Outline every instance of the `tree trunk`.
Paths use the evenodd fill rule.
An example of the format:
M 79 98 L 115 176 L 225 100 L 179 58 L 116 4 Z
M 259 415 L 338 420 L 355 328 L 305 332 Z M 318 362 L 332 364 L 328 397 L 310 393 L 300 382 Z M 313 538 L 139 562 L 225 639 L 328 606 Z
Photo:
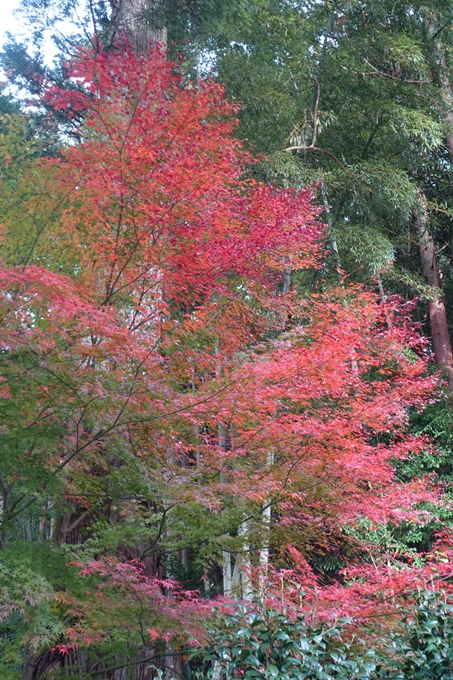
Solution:
M 433 67 L 432 79 L 439 92 L 442 103 L 441 110 L 447 126 L 445 141 L 445 146 L 449 154 L 450 162 L 453 168 L 453 98 L 451 92 L 451 86 L 449 74 L 449 66 L 445 50 L 442 45 L 441 40 L 441 31 L 439 31 L 438 20 L 434 15 L 427 22 L 428 33 L 435 42 L 434 52 L 435 58 L 435 67 Z
M 164 24 L 164 0 L 110 0 L 112 6 L 113 16 L 112 22 L 115 35 L 122 34 L 127 35 L 134 50 L 138 54 L 146 54 L 151 46 L 165 51 L 167 47 L 167 30 Z
M 450 340 L 445 306 L 435 247 L 432 235 L 428 227 L 428 221 L 427 202 L 424 195 L 420 190 L 418 205 L 415 215 L 415 227 L 417 234 L 421 260 L 423 277 L 430 288 L 430 296 L 428 302 L 428 313 L 431 327 L 432 339 L 435 361 L 446 371 L 450 385 L 453 386 L 453 358 Z
M 242 551 L 236 554 L 236 559 L 232 575 L 232 586 L 233 594 L 237 593 L 242 599 L 251 599 L 253 592 L 251 577 L 251 570 L 250 547 L 248 539 L 250 528 L 249 521 L 245 520 L 238 526 L 238 536 L 243 537 Z
M 45 680 L 57 680 L 58 677 L 61 677 L 61 670 L 64 666 L 64 656 L 56 650 L 45 650 L 34 653 L 29 647 L 25 647 L 25 654 L 24 663 L 21 675 L 21 680 L 38 680 L 45 677 Z
M 172 651 L 175 651 L 172 645 L 167 645 L 167 652 L 168 656 L 166 657 L 165 666 L 165 678 L 168 680 L 182 680 L 184 677 L 183 671 L 182 654 L 172 654 Z
M 441 67 L 441 73 L 439 79 L 439 85 L 441 97 L 443 104 L 443 111 L 444 119 L 448 126 L 447 130 L 448 130 L 445 140 L 445 146 L 448 152 L 451 166 L 453 167 L 453 99 L 451 93 L 449 80 L 446 74 L 442 72 L 443 68 L 442 67 L 446 68 L 444 60 L 442 60 Z
M 42 654 L 34 654 L 27 646 L 25 649 L 25 655 L 23 667 L 21 676 L 21 680 L 33 680 L 37 664 Z

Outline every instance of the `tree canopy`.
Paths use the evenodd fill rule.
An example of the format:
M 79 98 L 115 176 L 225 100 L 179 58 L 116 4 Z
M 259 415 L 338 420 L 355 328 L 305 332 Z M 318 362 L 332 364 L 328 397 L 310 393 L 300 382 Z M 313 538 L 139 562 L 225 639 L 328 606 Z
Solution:
M 453 153 L 450 81 L 450 4 L 351 2 L 327 3 L 250 3 L 234 23 L 225 4 L 209 20 L 208 6 L 181 6 L 169 23 L 167 5 L 89 5 L 85 35 L 69 38 L 69 52 L 54 71 L 10 44 L 3 54 L 12 82 L 28 85 L 33 102 L 6 105 L 0 124 L 1 315 L 0 377 L 0 669 L 5 680 L 52 680 L 63 677 L 147 680 L 156 677 L 343 678 L 443 677 L 449 668 L 451 540 L 451 389 L 449 178 Z M 76 11 L 75 4 L 29 2 L 22 7 L 38 25 Z M 428 621 L 442 642 L 442 662 L 429 653 Z M 187 60 L 170 58 L 179 46 L 161 42 L 180 35 Z

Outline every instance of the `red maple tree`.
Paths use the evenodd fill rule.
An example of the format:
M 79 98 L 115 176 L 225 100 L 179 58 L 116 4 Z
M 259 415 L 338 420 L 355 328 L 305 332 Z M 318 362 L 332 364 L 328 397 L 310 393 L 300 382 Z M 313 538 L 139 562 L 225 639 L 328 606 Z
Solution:
M 185 83 L 174 66 L 159 55 L 137 56 L 124 44 L 123 49 L 99 55 L 84 50 L 68 68 L 80 90 L 66 93 L 53 87 L 45 94 L 54 106 L 85 112 L 81 143 L 65 147 L 60 158 L 39 160 L 39 171 L 52 173 L 56 204 L 65 201 L 58 227 L 51 232 L 46 267 L 40 261 L 1 270 L 2 297 L 5 428 L 13 450 L 2 479 L 4 540 L 21 513 L 47 494 L 60 498 L 61 512 L 53 538 L 63 545 L 80 526 L 88 537 L 102 514 L 123 526 L 122 539 L 87 565 L 88 575 L 101 575 L 106 587 L 77 607 L 71 592 L 58 595 L 60 603 L 73 613 L 60 649 L 109 636 L 98 624 L 106 619 L 108 595 L 117 616 L 118 592 L 125 592 L 123 604 L 149 606 L 148 627 L 150 640 L 173 629 L 178 602 L 187 607 L 187 594 L 175 600 L 162 572 L 162 556 L 173 551 L 200 551 L 210 564 L 232 552 L 245 568 L 268 564 L 270 550 L 296 562 L 313 539 L 366 518 L 373 523 L 425 520 L 417 504 L 438 499 L 428 480 L 397 483 L 391 461 L 427 446 L 426 441 L 407 436 L 408 409 L 421 408 L 437 386 L 437 377 L 426 377 L 426 349 L 397 301 L 380 302 L 375 295 L 349 286 L 300 298 L 293 292 L 283 294 L 283 273 L 320 265 L 323 231 L 309 190 L 275 189 L 244 178 L 244 168 L 253 161 L 233 136 L 237 107 L 224 99 L 221 87 L 213 83 Z M 96 497 L 109 496 L 108 513 Z M 158 605 L 149 597 L 158 588 Z M 139 627 L 132 615 L 127 626 Z M 291 311 L 291 328 L 284 320 Z

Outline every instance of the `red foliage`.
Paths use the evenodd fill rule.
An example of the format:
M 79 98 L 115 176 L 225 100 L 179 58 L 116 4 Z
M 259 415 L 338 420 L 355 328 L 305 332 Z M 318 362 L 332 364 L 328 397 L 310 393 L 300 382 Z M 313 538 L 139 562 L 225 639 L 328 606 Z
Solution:
M 133 629 L 136 624 L 137 612 L 141 613 L 141 625 L 144 631 L 146 627 L 152 625 L 147 631 L 151 643 L 156 640 L 177 641 L 182 635 L 196 639 L 197 645 L 205 640 L 205 632 L 203 622 L 209 614 L 210 606 L 208 602 L 199 598 L 197 593 L 185 591 L 172 579 L 150 578 L 146 576 L 144 565 L 137 561 L 121 562 L 112 557 L 102 560 L 73 565 L 80 568 L 79 575 L 95 578 L 89 592 L 90 598 L 81 606 L 79 601 L 73 622 L 66 630 L 67 643 L 56 646 L 63 654 L 82 645 L 98 643 L 118 630 Z
M 99 55 L 83 52 L 68 68 L 81 87 L 79 94 L 50 88 L 46 96 L 56 106 L 84 110 L 87 119 L 82 143 L 67 148 L 61 158 L 40 161 L 55 171 L 58 197 L 68 197 L 55 245 L 64 250 L 66 277 L 36 266 L 1 271 L 4 352 L 11 355 L 10 379 L 3 390 L 32 375 L 32 389 L 22 397 L 21 410 L 30 432 L 55 426 L 54 445 L 38 441 L 25 452 L 26 470 L 40 465 L 47 483 L 67 468 L 69 472 L 62 483 L 66 492 L 78 493 L 82 507 L 90 507 L 84 477 L 110 464 L 109 448 L 135 463 L 164 511 L 198 506 L 209 530 L 210 517 L 226 514 L 232 507 L 237 529 L 247 515 L 254 521 L 250 540 L 257 549 L 269 539 L 260 514 L 262 506 L 272 505 L 278 522 L 276 544 L 280 550 L 292 545 L 295 533 L 308 538 L 368 518 L 373 524 L 425 519 L 417 503 L 438 498 L 427 479 L 407 484 L 397 483 L 390 460 L 427 447 L 426 441 L 406 436 L 409 408 L 421 408 L 437 386 L 437 377 L 425 377 L 426 351 L 396 300 L 382 305 L 373 294 L 349 287 L 301 300 L 278 293 L 282 272 L 316 266 L 321 254 L 318 212 L 308 191 L 280 190 L 243 179 L 244 166 L 252 161 L 232 135 L 236 107 L 224 100 L 221 87 L 211 82 L 185 86 L 176 70 L 160 56 L 137 57 L 128 49 Z M 145 603 L 153 623 L 151 637 L 171 638 L 180 627 L 199 635 L 198 621 L 204 610 L 199 600 L 177 590 L 173 583 L 146 576 L 141 566 L 109 557 L 83 566 L 82 572 L 100 577 L 93 602 L 73 605 L 77 623 L 67 629 L 69 646 L 101 639 L 109 616 L 120 616 L 123 603 Z M 368 579 L 348 589 L 323 589 L 323 606 L 343 595 L 363 605 L 389 575 L 379 571 L 374 583 Z M 311 603 L 319 589 L 304 557 L 289 547 L 298 580 L 311 589 Z M 219 426 L 231 435 L 232 447 L 219 446 Z M 282 320 L 288 307 L 295 325 L 282 332 Z M 33 357 L 31 363 L 13 363 L 24 352 Z M 221 545 L 225 527 L 214 537 Z
M 71 206 L 66 212 L 64 224 L 71 251 L 78 249 L 79 276 L 101 304 L 131 305 L 135 312 L 131 325 L 155 324 L 157 316 L 176 306 L 197 308 L 210 302 L 213 295 L 231 297 L 231 280 L 246 277 L 248 287 L 254 290 L 258 283 L 274 286 L 276 277 L 290 262 L 293 269 L 315 263 L 318 257 L 320 228 L 315 219 L 318 212 L 311 200 L 309 191 L 279 190 L 242 179 L 245 164 L 252 160 L 232 135 L 237 107 L 227 102 L 219 85 L 209 82 L 185 88 L 173 65 L 156 53 L 152 59 L 136 55 L 126 45 L 120 52 L 95 55 L 83 51 L 68 71 L 86 90 L 78 94 L 53 88 L 46 93 L 55 107 L 80 106 L 86 113 L 86 130 L 83 144 L 69 148 L 59 163 L 62 193 L 69 192 Z

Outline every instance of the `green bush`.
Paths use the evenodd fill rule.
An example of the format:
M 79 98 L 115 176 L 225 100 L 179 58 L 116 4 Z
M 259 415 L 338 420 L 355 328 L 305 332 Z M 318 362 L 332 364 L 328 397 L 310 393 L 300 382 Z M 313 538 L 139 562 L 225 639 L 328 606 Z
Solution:
M 416 595 L 416 605 L 404 613 L 402 620 L 402 633 L 393 636 L 388 652 L 390 659 L 390 668 L 379 677 L 394 680 L 453 680 L 453 607 L 445 595 L 436 593 L 432 591 L 422 591 Z
M 204 670 L 198 674 L 199 679 L 238 678 L 245 680 L 302 680 L 306 678 L 312 680 L 329 680 L 333 679 L 366 680 L 376 677 L 375 672 L 379 661 L 373 649 L 366 649 L 363 642 L 349 640 L 343 635 L 345 627 L 351 622 L 347 619 L 339 619 L 331 625 L 323 624 L 318 625 L 309 623 L 307 617 L 303 614 L 266 607 L 264 603 L 254 602 L 251 606 L 240 604 L 233 613 L 217 614 L 211 634 L 212 644 L 203 656 Z
M 415 601 L 413 605 L 397 609 L 392 622 L 393 633 L 384 629 L 375 634 L 375 645 L 370 644 L 369 630 L 367 643 L 351 634 L 351 620 L 342 618 L 329 625 L 312 623 L 307 615 L 289 609 L 283 610 L 278 607 L 268 607 L 257 599 L 249 604 L 239 603 L 232 612 L 218 612 L 211 624 L 211 646 L 202 653 L 202 670 L 197 673 L 198 680 L 231 680 L 237 678 L 244 680 L 453 680 L 453 606 L 446 595 L 427 590 L 412 595 Z M 200 656 L 200 652 L 195 652 L 192 656 Z

